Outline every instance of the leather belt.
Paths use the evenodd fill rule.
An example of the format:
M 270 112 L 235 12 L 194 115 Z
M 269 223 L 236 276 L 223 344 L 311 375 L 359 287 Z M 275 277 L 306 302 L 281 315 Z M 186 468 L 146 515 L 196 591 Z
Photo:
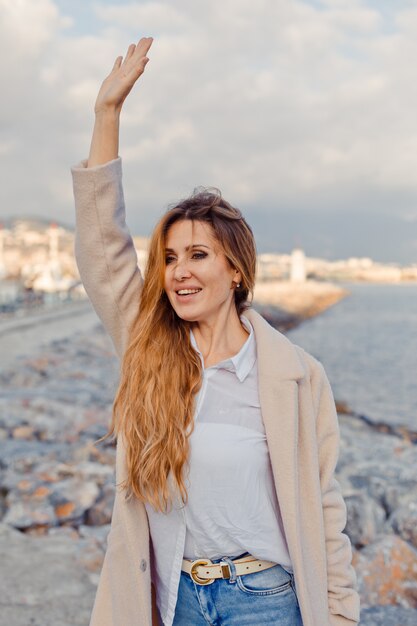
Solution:
M 215 579 L 228 579 L 231 575 L 229 564 L 223 560 L 218 563 L 214 563 L 209 559 L 197 559 L 193 561 L 189 559 L 184 558 L 182 562 L 182 570 L 190 575 L 194 582 L 201 585 L 207 585 L 213 583 Z M 244 575 L 267 569 L 276 565 L 276 563 L 264 560 L 257 559 L 250 554 L 232 561 L 236 569 L 236 575 Z

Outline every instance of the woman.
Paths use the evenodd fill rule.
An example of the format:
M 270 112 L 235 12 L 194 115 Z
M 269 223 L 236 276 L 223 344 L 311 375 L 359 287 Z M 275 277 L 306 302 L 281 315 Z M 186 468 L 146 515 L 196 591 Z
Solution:
M 122 362 L 120 383 L 114 405 L 111 433 L 117 437 L 116 474 L 117 489 L 108 544 L 90 626 L 209 625 L 354 626 L 360 617 L 349 538 L 343 532 L 347 511 L 334 475 L 339 443 L 337 416 L 330 387 L 321 364 L 270 326 L 248 305 L 254 282 L 256 253 L 252 233 L 242 215 L 218 194 L 204 189 L 176 205 L 161 218 L 152 237 L 144 280 L 141 276 L 132 239 L 126 227 L 118 145 L 119 118 L 123 102 L 144 69 L 152 38 L 142 38 L 137 45 L 130 45 L 124 60 L 119 56 L 99 92 L 95 108 L 96 117 L 89 159 L 73 169 L 77 219 L 75 251 L 82 280 L 97 312 L 111 336 Z

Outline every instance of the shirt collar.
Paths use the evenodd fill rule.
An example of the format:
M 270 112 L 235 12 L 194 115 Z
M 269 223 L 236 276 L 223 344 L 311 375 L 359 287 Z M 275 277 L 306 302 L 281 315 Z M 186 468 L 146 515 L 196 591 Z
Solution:
M 240 319 L 242 323 L 248 331 L 249 335 L 238 353 L 230 358 L 222 361 L 206 369 L 208 371 L 219 369 L 224 369 L 235 373 L 240 382 L 243 382 L 251 370 L 256 361 L 256 348 L 255 337 L 252 325 L 243 315 Z M 190 340 L 193 347 L 200 356 L 203 364 L 203 357 L 197 345 L 193 331 L 190 328 Z

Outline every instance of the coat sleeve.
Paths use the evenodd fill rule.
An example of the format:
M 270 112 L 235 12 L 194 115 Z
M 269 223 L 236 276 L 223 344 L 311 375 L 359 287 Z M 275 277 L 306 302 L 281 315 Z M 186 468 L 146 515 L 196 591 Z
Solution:
M 357 589 L 357 581 L 355 572 L 351 563 L 352 559 L 352 551 L 349 537 L 343 531 L 347 522 L 346 506 L 341 492 L 341 488 L 335 477 L 335 471 L 339 454 L 340 438 L 338 419 L 334 400 L 329 381 L 322 365 L 316 361 L 316 371 L 312 381 L 313 398 L 315 402 L 317 435 L 319 456 L 320 483 L 321 487 L 327 563 L 328 596 L 329 622 L 330 626 L 352 626 L 358 623 L 360 610 L 360 601 Z
M 86 160 L 71 169 L 76 212 L 76 225 L 74 249 L 76 261 L 84 287 L 95 310 L 111 338 L 120 358 L 125 350 L 129 327 L 138 313 L 139 299 L 143 281 L 137 262 L 137 255 L 133 241 L 125 221 L 125 209 L 122 182 L 122 160 L 118 158 L 108 163 L 91 168 L 86 168 Z

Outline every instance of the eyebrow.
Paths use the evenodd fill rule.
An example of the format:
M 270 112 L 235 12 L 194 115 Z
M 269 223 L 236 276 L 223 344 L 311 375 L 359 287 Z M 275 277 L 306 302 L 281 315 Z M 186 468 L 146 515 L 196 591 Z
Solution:
M 194 244 L 190 246 L 186 246 L 185 249 L 187 251 L 193 248 L 198 248 L 202 247 L 205 248 L 210 249 L 209 247 L 203 244 Z M 166 248 L 165 251 L 166 252 L 174 252 L 174 250 L 170 248 Z

